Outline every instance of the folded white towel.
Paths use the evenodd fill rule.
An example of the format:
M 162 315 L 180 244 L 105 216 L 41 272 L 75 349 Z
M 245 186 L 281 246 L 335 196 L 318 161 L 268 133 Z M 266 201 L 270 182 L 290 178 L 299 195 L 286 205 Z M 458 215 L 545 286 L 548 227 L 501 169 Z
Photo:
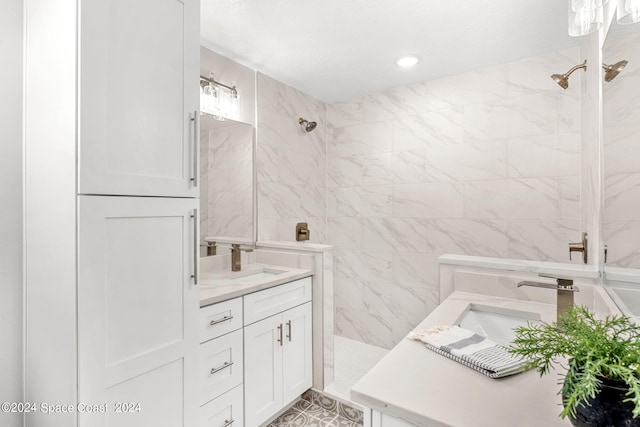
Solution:
M 492 378 L 498 378 L 516 374 L 525 370 L 527 360 L 508 352 L 507 348 L 489 339 L 457 326 L 439 326 L 422 331 L 415 331 L 410 333 L 407 338 L 425 343 L 426 347 L 442 355 L 480 372 Z

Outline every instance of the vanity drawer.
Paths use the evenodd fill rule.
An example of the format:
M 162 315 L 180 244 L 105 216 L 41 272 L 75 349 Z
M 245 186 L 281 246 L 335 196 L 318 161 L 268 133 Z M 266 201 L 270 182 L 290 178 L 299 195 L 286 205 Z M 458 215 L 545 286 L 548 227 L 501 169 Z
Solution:
M 219 396 L 243 382 L 243 330 L 238 330 L 200 345 L 199 370 L 200 394 L 200 404 L 202 405 L 211 400 Z
M 247 325 L 307 302 L 311 300 L 312 284 L 312 277 L 308 277 L 244 296 L 244 324 Z
M 244 427 L 243 406 L 243 386 L 241 385 L 200 407 L 200 427 Z
M 200 342 L 202 343 L 240 328 L 243 326 L 243 311 L 242 298 L 240 297 L 231 300 L 222 302 L 208 306 L 199 309 L 200 323 Z

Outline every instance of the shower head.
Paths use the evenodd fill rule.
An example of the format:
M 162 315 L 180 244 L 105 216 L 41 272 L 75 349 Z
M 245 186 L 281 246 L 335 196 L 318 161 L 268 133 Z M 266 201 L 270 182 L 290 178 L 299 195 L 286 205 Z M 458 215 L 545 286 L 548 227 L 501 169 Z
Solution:
M 555 74 L 551 75 L 551 77 L 556 83 L 562 87 L 562 89 L 567 89 L 568 87 L 568 75 L 560 74 Z
M 604 81 L 608 82 L 612 81 L 626 66 L 629 62 L 626 60 L 622 60 L 612 65 L 603 64 L 603 68 L 605 72 L 604 75 Z
M 587 65 L 586 59 L 582 64 L 577 65 L 573 67 L 567 72 L 564 74 L 555 74 L 551 75 L 551 78 L 564 90 L 568 88 L 568 79 L 571 74 L 578 69 L 586 69 Z
M 307 132 L 311 132 L 312 131 L 316 128 L 317 124 L 315 121 L 310 122 L 305 119 L 301 118 L 299 118 L 299 123 L 303 129 Z

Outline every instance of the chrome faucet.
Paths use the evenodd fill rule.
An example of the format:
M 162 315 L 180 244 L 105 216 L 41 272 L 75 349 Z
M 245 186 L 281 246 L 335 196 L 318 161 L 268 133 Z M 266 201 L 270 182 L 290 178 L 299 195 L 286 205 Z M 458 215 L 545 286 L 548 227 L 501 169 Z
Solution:
M 551 278 L 556 280 L 556 284 L 542 282 L 522 281 L 517 284 L 517 287 L 527 286 L 551 289 L 557 290 L 557 319 L 567 312 L 574 304 L 574 293 L 579 291 L 579 289 L 573 286 L 573 279 L 567 277 L 539 274 L 540 277 Z

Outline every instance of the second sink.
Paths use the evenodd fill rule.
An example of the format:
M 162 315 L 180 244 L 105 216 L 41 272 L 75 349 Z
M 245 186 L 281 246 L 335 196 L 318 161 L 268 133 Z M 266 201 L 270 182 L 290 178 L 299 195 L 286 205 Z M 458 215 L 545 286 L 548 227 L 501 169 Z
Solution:
M 540 315 L 537 313 L 479 304 L 471 303 L 468 308 L 460 317 L 457 322 L 462 328 L 469 330 L 486 337 L 507 347 L 515 338 L 514 328 L 527 325 L 540 323 Z

